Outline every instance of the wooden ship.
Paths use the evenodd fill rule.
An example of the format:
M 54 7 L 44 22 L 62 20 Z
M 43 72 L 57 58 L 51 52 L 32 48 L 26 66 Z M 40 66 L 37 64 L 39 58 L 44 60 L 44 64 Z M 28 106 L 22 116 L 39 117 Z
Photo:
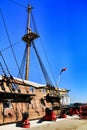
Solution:
M 12 76 L 4 58 L 2 54 L 2 52 L 0 52 L 0 57 L 1 57 L 6 68 L 8 72 L 9 76 L 7 75 L 5 71 L 2 63 L 0 61 L 0 68 L 4 74 L 0 75 L 0 125 L 9 123 L 13 123 L 21 120 L 22 118 L 22 113 L 25 112 L 29 112 L 29 119 L 32 120 L 41 118 L 45 113 L 45 109 L 46 107 L 50 107 L 53 108 L 53 109 L 57 115 L 59 114 L 60 110 L 60 103 L 61 95 L 68 93 L 67 89 L 59 90 L 57 86 L 55 87 L 50 80 L 49 76 L 46 71 L 43 63 L 42 62 L 40 57 L 35 46 L 34 41 L 35 39 L 39 38 L 39 35 L 31 30 L 30 25 L 30 16 L 32 8 L 29 4 L 28 9 L 28 21 L 27 34 L 25 34 L 22 38 L 22 39 L 26 44 L 27 53 L 26 54 L 26 66 L 25 79 L 20 78 L 16 78 Z M 30 49 L 31 45 L 32 45 L 35 51 L 39 62 L 42 69 L 45 71 L 44 76 L 45 77 L 47 78 L 46 83 L 47 84 L 41 84 L 29 81 L 29 75 Z

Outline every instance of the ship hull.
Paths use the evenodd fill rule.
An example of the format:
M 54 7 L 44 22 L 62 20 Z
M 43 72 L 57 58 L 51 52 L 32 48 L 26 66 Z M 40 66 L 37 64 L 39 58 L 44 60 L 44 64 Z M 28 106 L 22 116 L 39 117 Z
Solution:
M 53 108 L 57 116 L 59 114 L 60 110 L 60 105 L 58 101 L 56 100 L 52 100 L 55 102 L 48 101 L 46 98 L 46 96 L 49 91 L 50 94 L 51 90 L 49 90 L 45 87 L 38 87 L 38 85 L 33 84 L 27 83 L 21 80 L 17 79 L 10 79 L 9 77 L 9 83 L 8 80 L 6 77 L 2 77 L 2 79 L 0 81 L 1 85 L 0 83 L 0 125 L 2 124 L 6 124 L 14 122 L 17 122 L 22 120 L 22 115 L 24 112 L 28 112 L 29 114 L 29 120 L 33 120 L 42 118 L 45 114 L 45 108 L 50 107 L 48 108 Z M 13 92 L 12 85 L 17 85 L 17 88 Z M 52 97 L 53 96 L 49 97 L 52 98 Z M 55 99 L 54 97 L 53 99 Z

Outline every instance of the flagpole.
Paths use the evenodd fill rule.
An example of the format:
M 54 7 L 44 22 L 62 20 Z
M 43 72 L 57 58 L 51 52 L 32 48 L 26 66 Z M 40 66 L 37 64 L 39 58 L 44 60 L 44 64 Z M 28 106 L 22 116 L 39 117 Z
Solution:
M 60 78 L 61 78 L 61 74 L 60 72 L 58 77 L 57 84 L 57 88 L 59 86 Z
M 61 76 L 62 72 L 66 71 L 67 68 L 65 67 L 66 68 L 62 68 L 59 74 L 57 82 L 57 88 L 58 88 Z

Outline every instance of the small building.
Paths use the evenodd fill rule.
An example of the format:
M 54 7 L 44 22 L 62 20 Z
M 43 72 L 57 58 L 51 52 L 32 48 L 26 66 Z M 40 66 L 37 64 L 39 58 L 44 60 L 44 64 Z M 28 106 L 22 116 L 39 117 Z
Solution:
M 60 101 L 62 105 L 69 105 L 70 104 L 70 100 L 69 93 L 70 90 L 65 89 L 61 88 L 59 88 L 59 92 L 61 97 L 61 100 Z

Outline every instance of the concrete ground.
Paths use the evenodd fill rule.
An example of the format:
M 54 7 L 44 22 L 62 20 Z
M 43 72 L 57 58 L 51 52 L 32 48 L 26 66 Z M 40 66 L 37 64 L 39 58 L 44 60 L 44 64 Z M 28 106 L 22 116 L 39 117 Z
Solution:
M 0 130 L 7 130 L 5 129 L 10 130 L 87 130 L 87 120 L 82 120 L 78 118 L 80 117 L 76 116 L 72 116 L 74 117 L 68 117 L 64 119 L 65 118 L 60 119 L 58 118 L 55 122 L 53 121 L 45 121 L 41 123 L 37 123 L 38 121 L 39 120 L 30 121 L 31 127 L 30 128 L 26 128 L 16 127 L 16 124 L 12 124 L 0 126 Z

